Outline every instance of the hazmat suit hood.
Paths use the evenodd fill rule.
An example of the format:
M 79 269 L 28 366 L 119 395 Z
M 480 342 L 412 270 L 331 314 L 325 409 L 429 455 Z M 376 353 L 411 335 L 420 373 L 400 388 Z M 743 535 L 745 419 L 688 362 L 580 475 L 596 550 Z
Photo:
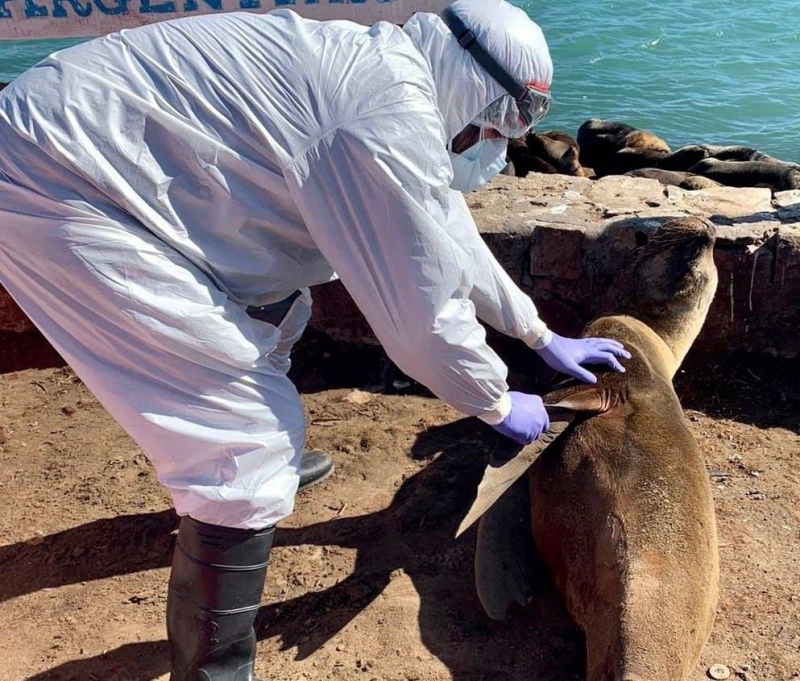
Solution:
M 438 107 L 443 117 L 448 143 L 494 101 L 507 94 L 503 87 L 460 45 L 450 29 L 437 14 L 417 13 L 402 28 L 429 63 L 437 91 Z M 450 6 L 473 33 L 476 38 L 507 71 L 521 82 L 549 90 L 553 73 L 553 66 L 545 38 L 539 26 L 529 18 L 525 12 L 503 0 L 458 0 Z

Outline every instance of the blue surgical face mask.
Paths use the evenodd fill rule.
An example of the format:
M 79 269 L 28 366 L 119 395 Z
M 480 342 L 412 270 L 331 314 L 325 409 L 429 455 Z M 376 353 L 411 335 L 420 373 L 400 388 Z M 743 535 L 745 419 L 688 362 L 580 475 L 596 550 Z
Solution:
M 481 138 L 478 142 L 459 154 L 449 151 L 450 158 L 454 173 L 451 185 L 453 189 L 464 192 L 476 190 L 485 184 L 506 167 L 507 138 L 485 139 Z

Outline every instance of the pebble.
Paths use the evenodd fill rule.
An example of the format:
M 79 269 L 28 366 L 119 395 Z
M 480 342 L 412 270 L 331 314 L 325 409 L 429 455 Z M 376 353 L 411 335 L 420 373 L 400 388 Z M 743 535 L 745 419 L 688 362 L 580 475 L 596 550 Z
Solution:
M 368 403 L 372 400 L 372 396 L 370 393 L 356 389 L 355 389 L 343 398 L 344 401 L 354 404 L 360 405 L 364 405 Z
M 731 674 L 730 670 L 727 666 L 720 664 L 713 664 L 708 670 L 708 675 L 709 677 L 718 681 L 730 678 Z

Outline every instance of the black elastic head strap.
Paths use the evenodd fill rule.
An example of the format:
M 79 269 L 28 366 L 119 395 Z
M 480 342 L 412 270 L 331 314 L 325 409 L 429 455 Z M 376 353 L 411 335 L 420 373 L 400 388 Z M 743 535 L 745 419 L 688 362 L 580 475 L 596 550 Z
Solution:
M 483 68 L 516 100 L 521 100 L 527 93 L 527 87 L 509 74 L 507 70 L 495 60 L 479 42 L 474 34 L 464 23 L 451 7 L 447 7 L 439 15 L 455 36 L 462 48 L 468 51 Z

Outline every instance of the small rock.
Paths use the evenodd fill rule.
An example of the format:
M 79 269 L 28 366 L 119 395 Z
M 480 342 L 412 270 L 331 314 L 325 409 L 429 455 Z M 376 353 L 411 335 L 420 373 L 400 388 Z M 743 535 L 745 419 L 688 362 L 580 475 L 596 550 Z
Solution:
M 361 390 L 355 389 L 343 398 L 344 401 L 354 404 L 360 405 L 364 405 L 368 403 L 373 399 L 371 394 Z
M 44 542 L 44 533 L 40 530 L 35 531 L 33 536 L 26 542 L 30 545 L 38 545 Z
M 76 409 L 68 405 L 66 405 L 62 407 L 61 412 L 67 416 L 71 416 L 75 413 Z
M 730 670 L 727 666 L 720 664 L 714 664 L 709 668 L 707 673 L 709 677 L 718 681 L 730 678 L 731 674 Z

